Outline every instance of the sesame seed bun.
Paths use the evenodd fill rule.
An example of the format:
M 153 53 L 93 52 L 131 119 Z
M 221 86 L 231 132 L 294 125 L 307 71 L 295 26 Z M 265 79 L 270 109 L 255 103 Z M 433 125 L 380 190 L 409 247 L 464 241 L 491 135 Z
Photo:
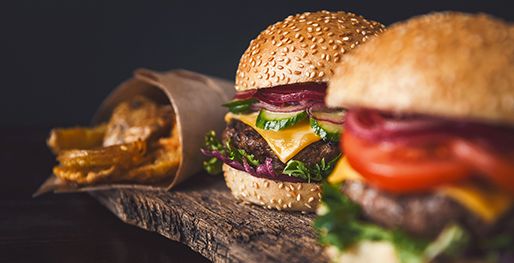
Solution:
M 251 41 L 250 45 L 241 58 L 237 72 L 235 82 L 237 92 L 251 89 L 267 88 L 280 85 L 309 82 L 327 82 L 333 74 L 335 66 L 340 60 L 342 55 L 383 30 L 384 26 L 377 22 L 366 19 L 353 13 L 320 11 L 320 12 L 308 12 L 287 17 L 284 21 L 278 22 L 270 26 Z
M 400 113 L 418 113 L 453 118 L 469 119 L 492 123 L 503 123 L 514 124 L 514 27 L 510 24 L 483 14 L 476 15 L 453 12 L 443 12 L 416 17 L 405 22 L 398 23 L 390 27 L 379 37 L 372 39 L 347 56 L 343 57 L 329 86 L 326 99 L 327 105 L 333 107 L 364 107 Z
M 296 211 L 315 212 L 321 197 L 321 189 L 319 184 L 313 183 L 297 183 L 283 182 L 266 179 L 253 176 L 243 171 L 234 169 L 224 163 L 223 168 L 225 180 L 227 185 L 236 199 L 255 204 L 271 209 L 290 211 Z

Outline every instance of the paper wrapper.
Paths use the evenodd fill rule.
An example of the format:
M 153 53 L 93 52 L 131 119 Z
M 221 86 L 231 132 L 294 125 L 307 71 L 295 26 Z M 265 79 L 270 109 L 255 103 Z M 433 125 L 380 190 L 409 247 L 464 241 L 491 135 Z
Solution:
M 103 190 L 118 188 L 124 188 L 150 190 L 168 190 L 200 171 L 204 158 L 199 150 L 203 145 L 205 134 L 210 130 L 214 130 L 219 134 L 225 126 L 224 119 L 226 111 L 221 105 L 232 98 L 234 94 L 233 83 L 220 79 L 185 70 L 174 70 L 162 73 L 144 69 L 135 70 L 134 77 L 124 82 L 119 86 L 104 100 L 93 119 L 93 124 L 108 121 L 114 108 L 120 103 L 138 95 L 142 95 L 161 103 L 170 103 L 174 110 L 180 138 L 182 157 L 176 175 L 171 175 L 169 180 L 157 185 L 132 184 L 128 183 L 104 184 L 80 187 L 75 185 L 68 184 L 53 175 L 47 179 L 34 195 L 39 195 L 50 191 L 59 192 L 73 192 Z

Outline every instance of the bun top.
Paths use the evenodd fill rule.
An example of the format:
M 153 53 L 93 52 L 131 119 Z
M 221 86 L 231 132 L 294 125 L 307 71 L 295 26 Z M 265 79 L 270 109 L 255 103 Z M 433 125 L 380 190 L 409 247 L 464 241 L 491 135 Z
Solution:
M 454 12 L 444 12 L 421 16 L 391 26 L 379 37 L 373 39 L 350 54 L 344 57 L 329 85 L 326 101 L 329 107 L 357 107 L 370 108 L 399 113 L 414 113 L 482 121 L 492 123 L 503 123 L 514 124 L 514 27 L 505 22 L 483 14 L 474 15 Z
M 349 51 L 359 44 L 366 41 L 369 37 L 375 35 L 383 30 L 384 26 L 378 22 L 370 21 L 352 13 L 320 11 L 312 13 L 308 12 L 287 17 L 285 20 L 270 26 L 262 32 L 252 41 L 240 60 L 235 80 L 236 90 L 241 91 L 252 89 L 267 88 L 280 85 L 308 82 L 325 82 L 333 75 L 335 66 L 340 60 L 342 55 Z

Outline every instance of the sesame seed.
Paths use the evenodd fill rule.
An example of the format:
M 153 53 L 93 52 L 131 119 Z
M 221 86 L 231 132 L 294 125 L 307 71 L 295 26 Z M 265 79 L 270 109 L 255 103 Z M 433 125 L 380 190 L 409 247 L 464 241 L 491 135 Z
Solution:
M 307 202 L 310 203 L 313 201 L 314 201 L 314 197 L 310 197 Z
M 296 197 L 296 200 L 299 201 L 301 200 L 301 196 L 299 193 Z
M 271 204 L 274 204 L 275 202 L 274 198 L 271 198 L 270 201 Z
M 304 203 L 305 206 L 311 209 L 312 209 L 312 206 L 307 203 Z
M 290 202 L 286 205 L 290 208 L 292 208 L 292 203 Z
M 278 199 L 277 203 L 281 205 L 283 201 L 281 200 L 283 199 Z
M 264 187 L 267 188 L 268 188 L 270 184 L 267 180 L 264 184 Z
M 317 188 L 311 188 L 310 191 L 313 192 L 317 191 Z
M 301 190 L 302 188 L 302 184 L 298 184 L 297 189 L 297 190 Z

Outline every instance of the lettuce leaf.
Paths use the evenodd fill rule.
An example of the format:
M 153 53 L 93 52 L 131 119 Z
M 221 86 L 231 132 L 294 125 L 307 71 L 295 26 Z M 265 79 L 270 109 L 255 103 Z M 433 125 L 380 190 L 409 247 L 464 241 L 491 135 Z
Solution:
M 248 153 L 242 149 L 236 149 L 230 145 L 229 141 L 224 145 L 221 141 L 217 139 L 215 131 L 209 131 L 205 136 L 205 149 L 208 151 L 215 151 L 220 153 L 221 155 L 226 156 L 231 160 L 236 162 L 243 163 L 244 158 L 251 165 L 255 167 L 259 166 L 260 164 L 259 160 L 255 159 L 254 155 Z M 222 171 L 221 167 L 222 167 L 223 162 L 215 157 L 213 157 L 208 160 L 203 162 L 203 166 L 205 170 L 210 174 L 220 174 Z
M 296 160 L 290 160 L 286 165 L 282 173 L 291 176 L 303 179 L 309 182 L 314 181 L 318 182 L 321 181 L 327 177 L 333 169 L 338 159 L 340 158 L 341 154 L 335 157 L 335 158 L 328 162 L 326 162 L 324 158 L 317 164 L 313 167 L 309 167 L 303 162 Z
M 459 226 L 454 224 L 449 224 L 436 239 L 432 241 L 413 237 L 402 231 L 393 229 L 387 229 L 361 220 L 361 208 L 340 192 L 338 186 L 334 186 L 324 183 L 323 188 L 322 206 L 320 209 L 320 216 L 316 219 L 314 224 L 320 233 L 320 240 L 322 244 L 336 246 L 339 250 L 344 251 L 361 241 L 384 241 L 389 242 L 395 247 L 400 262 L 405 263 L 419 263 L 429 261 L 440 255 L 454 256 L 459 254 L 462 249 L 468 244 L 469 236 L 465 230 Z

